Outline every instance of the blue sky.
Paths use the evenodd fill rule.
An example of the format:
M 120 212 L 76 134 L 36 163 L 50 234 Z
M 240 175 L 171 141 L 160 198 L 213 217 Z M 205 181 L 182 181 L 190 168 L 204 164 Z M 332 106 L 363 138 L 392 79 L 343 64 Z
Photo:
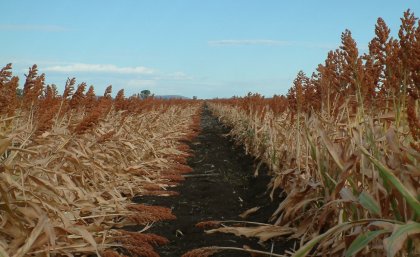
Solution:
M 397 34 L 403 12 L 409 8 L 420 17 L 420 0 L 355 0 L 351 1 L 321 0 L 270 1 L 266 0 L 125 0 L 118 1 L 96 0 L 25 1 L 21 0 L 1 0 L 0 33 L 0 66 L 13 62 L 15 73 L 20 76 L 22 86 L 27 68 L 33 64 L 38 64 L 40 71 L 46 73 L 47 83 L 55 83 L 61 91 L 68 77 L 76 77 L 77 81 L 95 85 L 96 94 L 101 94 L 108 85 L 113 84 L 114 93 L 124 87 L 127 96 L 148 89 L 157 95 L 178 94 L 190 97 L 195 96 L 202 98 L 241 96 L 249 92 L 258 92 L 267 96 L 286 93 L 298 71 L 302 69 L 308 74 L 312 73 L 318 64 L 324 62 L 328 51 L 339 47 L 341 33 L 346 29 L 350 29 L 361 50 L 366 50 L 368 42 L 374 35 L 374 26 L 378 17 L 382 17 L 391 29 L 393 36 Z

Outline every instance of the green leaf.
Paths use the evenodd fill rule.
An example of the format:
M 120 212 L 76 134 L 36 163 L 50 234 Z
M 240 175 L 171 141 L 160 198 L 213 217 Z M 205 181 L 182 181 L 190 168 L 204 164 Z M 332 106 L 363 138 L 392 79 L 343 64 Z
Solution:
M 354 240 L 345 253 L 345 257 L 348 257 L 353 256 L 366 247 L 369 243 L 370 242 L 378 236 L 389 231 L 385 230 L 377 230 L 375 231 L 371 231 L 364 233 L 361 234 Z
M 333 234 L 338 234 L 345 230 L 349 229 L 353 226 L 363 224 L 369 222 L 373 220 L 357 220 L 359 221 L 347 222 L 335 226 L 326 231 L 326 232 L 315 237 L 297 250 L 292 256 L 293 257 L 303 257 L 307 255 L 312 249 L 312 248 L 320 242 L 325 239 L 329 236 Z
M 397 252 L 402 248 L 408 236 L 420 233 L 420 223 L 414 222 L 408 222 L 407 224 L 401 225 L 396 225 L 393 232 L 390 237 L 386 238 L 384 241 L 385 248 L 387 255 L 387 257 L 394 257 Z
M 312 249 L 313 247 L 325 239 L 332 235 L 334 235 L 338 237 L 342 232 L 352 227 L 364 224 L 375 222 L 385 222 L 395 224 L 400 224 L 399 222 L 395 220 L 381 219 L 377 218 L 379 219 L 365 219 L 357 220 L 349 222 L 345 222 L 337 225 L 331 228 L 327 231 L 326 232 L 315 237 L 309 241 L 304 245 L 297 250 L 292 256 L 293 257 L 303 257 L 307 255 Z
M 381 213 L 381 210 L 379 205 L 376 201 L 370 194 L 365 191 L 363 191 L 359 196 L 359 201 L 362 206 L 366 209 L 373 214 L 379 215 L 380 217 Z
M 420 203 L 416 198 L 403 184 L 394 174 L 390 169 L 385 166 L 378 160 L 369 153 L 363 146 L 359 146 L 361 150 L 371 161 L 378 169 L 380 174 L 382 178 L 386 180 L 398 190 L 412 208 L 418 217 L 419 215 L 420 217 Z

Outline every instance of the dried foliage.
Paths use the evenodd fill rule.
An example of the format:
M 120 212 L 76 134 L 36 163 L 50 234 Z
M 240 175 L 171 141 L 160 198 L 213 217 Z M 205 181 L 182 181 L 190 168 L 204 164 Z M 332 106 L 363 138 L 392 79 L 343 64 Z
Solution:
M 239 143 L 243 144 L 247 152 L 265 162 L 270 168 L 273 177 L 269 186 L 272 198 L 277 196 L 276 188 L 282 188 L 287 196 L 268 221 L 278 229 L 289 229 L 292 238 L 299 238 L 302 244 L 293 256 L 395 256 L 414 256 L 420 253 L 420 127 L 419 85 L 420 59 L 420 26 L 417 18 L 409 10 L 402 16 L 398 39 L 390 38 L 390 31 L 383 20 L 379 17 L 375 30 L 375 38 L 369 43 L 369 53 L 360 56 L 351 32 L 347 30 L 341 35 L 342 44 L 339 49 L 329 52 L 325 64 L 321 64 L 310 78 L 300 71 L 287 96 L 266 99 L 255 93 L 242 98 L 214 100 L 209 103 L 212 110 L 223 122 L 233 128 L 230 133 Z M 261 231 L 261 227 L 251 228 L 223 227 L 211 231 L 233 233 L 239 235 L 254 236 Z
M 59 95 L 54 85 L 44 85 L 44 75 L 39 76 L 36 64 L 28 71 L 22 97 L 17 96 L 18 78 L 12 76 L 10 63 L 0 70 L 0 196 L 1 200 L 0 217 L 0 256 L 84 255 L 101 254 L 105 256 L 124 256 L 116 251 L 123 246 L 131 255 L 146 256 L 158 256 L 152 247 L 168 242 L 164 238 L 152 234 L 123 232 L 115 228 L 127 225 L 146 225 L 144 231 L 155 221 L 175 218 L 168 208 L 131 203 L 131 198 L 138 195 L 169 195 L 174 193 L 167 190 L 178 182 L 170 179 L 191 170 L 185 164 L 190 152 L 182 141 L 191 139 L 192 131 L 197 129 L 199 102 L 193 101 L 147 99 L 143 101 L 135 97 L 127 99 L 120 92 L 116 100 L 111 97 L 111 87 L 107 88 L 103 97 L 96 98 L 92 85 L 84 95 L 86 84 L 81 82 L 74 93 L 75 79 L 68 79 L 63 95 Z

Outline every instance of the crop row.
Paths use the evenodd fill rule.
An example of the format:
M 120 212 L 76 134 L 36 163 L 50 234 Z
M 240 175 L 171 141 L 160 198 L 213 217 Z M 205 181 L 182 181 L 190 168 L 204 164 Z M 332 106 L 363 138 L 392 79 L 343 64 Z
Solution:
M 19 79 L 11 74 L 11 64 L 0 70 L 0 255 L 18 257 L 28 255 L 39 256 L 83 254 L 87 255 L 96 253 L 105 256 L 119 256 L 115 249 L 122 248 L 140 256 L 158 256 L 153 247 L 167 242 L 166 238 L 146 232 L 153 222 L 175 218 L 169 208 L 131 203 L 132 197 L 140 195 L 168 195 L 177 193 L 169 190 L 182 179 L 181 174 L 190 171 L 185 159 L 189 156 L 188 146 L 180 141 L 191 139 L 196 132 L 198 106 L 193 102 L 170 100 L 142 99 L 138 96 L 124 98 L 124 91 L 119 91 L 114 100 L 111 96 L 111 87 L 107 88 L 103 97 L 97 97 L 92 86 L 85 93 L 86 83 L 80 83 L 75 90 L 75 79 L 69 79 L 61 96 L 54 85 L 44 85 L 44 74 L 39 75 L 35 65 L 30 69 L 23 87 L 23 95 L 16 94 Z M 118 228 L 135 224 L 140 232 L 128 232 Z
M 287 95 L 267 99 L 257 94 L 250 94 L 246 97 L 216 100 L 209 103 L 213 112 L 223 122 L 232 128 L 230 134 L 243 145 L 248 153 L 258 158 L 269 166 L 273 177 L 269 186 L 272 198 L 277 196 L 279 187 L 287 195 L 270 218 L 265 230 L 260 225 L 254 228 L 222 227 L 219 231 L 259 237 L 262 241 L 280 237 L 299 238 L 300 244 L 292 256 L 318 255 L 327 256 L 353 256 L 359 254 L 365 256 L 413 256 L 420 253 L 420 105 L 420 25 L 412 12 L 406 11 L 403 17 L 397 40 L 390 36 L 390 31 L 383 20 L 379 18 L 375 30 L 375 36 L 370 43 L 368 52 L 361 56 L 349 30 L 342 33 L 342 44 L 339 49 L 330 52 L 324 64 L 319 65 L 316 72 L 309 79 L 303 72 L 299 73 Z

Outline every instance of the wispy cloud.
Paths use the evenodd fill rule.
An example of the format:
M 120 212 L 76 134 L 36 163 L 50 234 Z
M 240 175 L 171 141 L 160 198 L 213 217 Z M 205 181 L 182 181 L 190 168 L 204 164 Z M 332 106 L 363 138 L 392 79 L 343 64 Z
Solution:
M 68 31 L 68 28 L 62 26 L 54 25 L 41 25 L 21 24 L 0 24 L 0 31 L 33 31 L 52 32 L 61 32 Z
M 336 45 L 327 43 L 310 42 L 296 41 L 268 40 L 270 39 L 227 39 L 225 40 L 216 40 L 208 41 L 208 45 L 213 46 L 251 46 L 255 45 L 266 46 L 293 46 L 309 48 L 319 48 L 332 49 L 337 47 Z
M 78 63 L 74 63 L 76 64 L 50 66 L 43 69 L 43 71 L 56 72 L 66 73 L 77 72 L 83 72 L 106 73 L 129 74 L 151 74 L 156 73 L 154 69 L 142 66 L 130 67 L 119 67 L 115 65 L 109 64 L 94 64 Z

